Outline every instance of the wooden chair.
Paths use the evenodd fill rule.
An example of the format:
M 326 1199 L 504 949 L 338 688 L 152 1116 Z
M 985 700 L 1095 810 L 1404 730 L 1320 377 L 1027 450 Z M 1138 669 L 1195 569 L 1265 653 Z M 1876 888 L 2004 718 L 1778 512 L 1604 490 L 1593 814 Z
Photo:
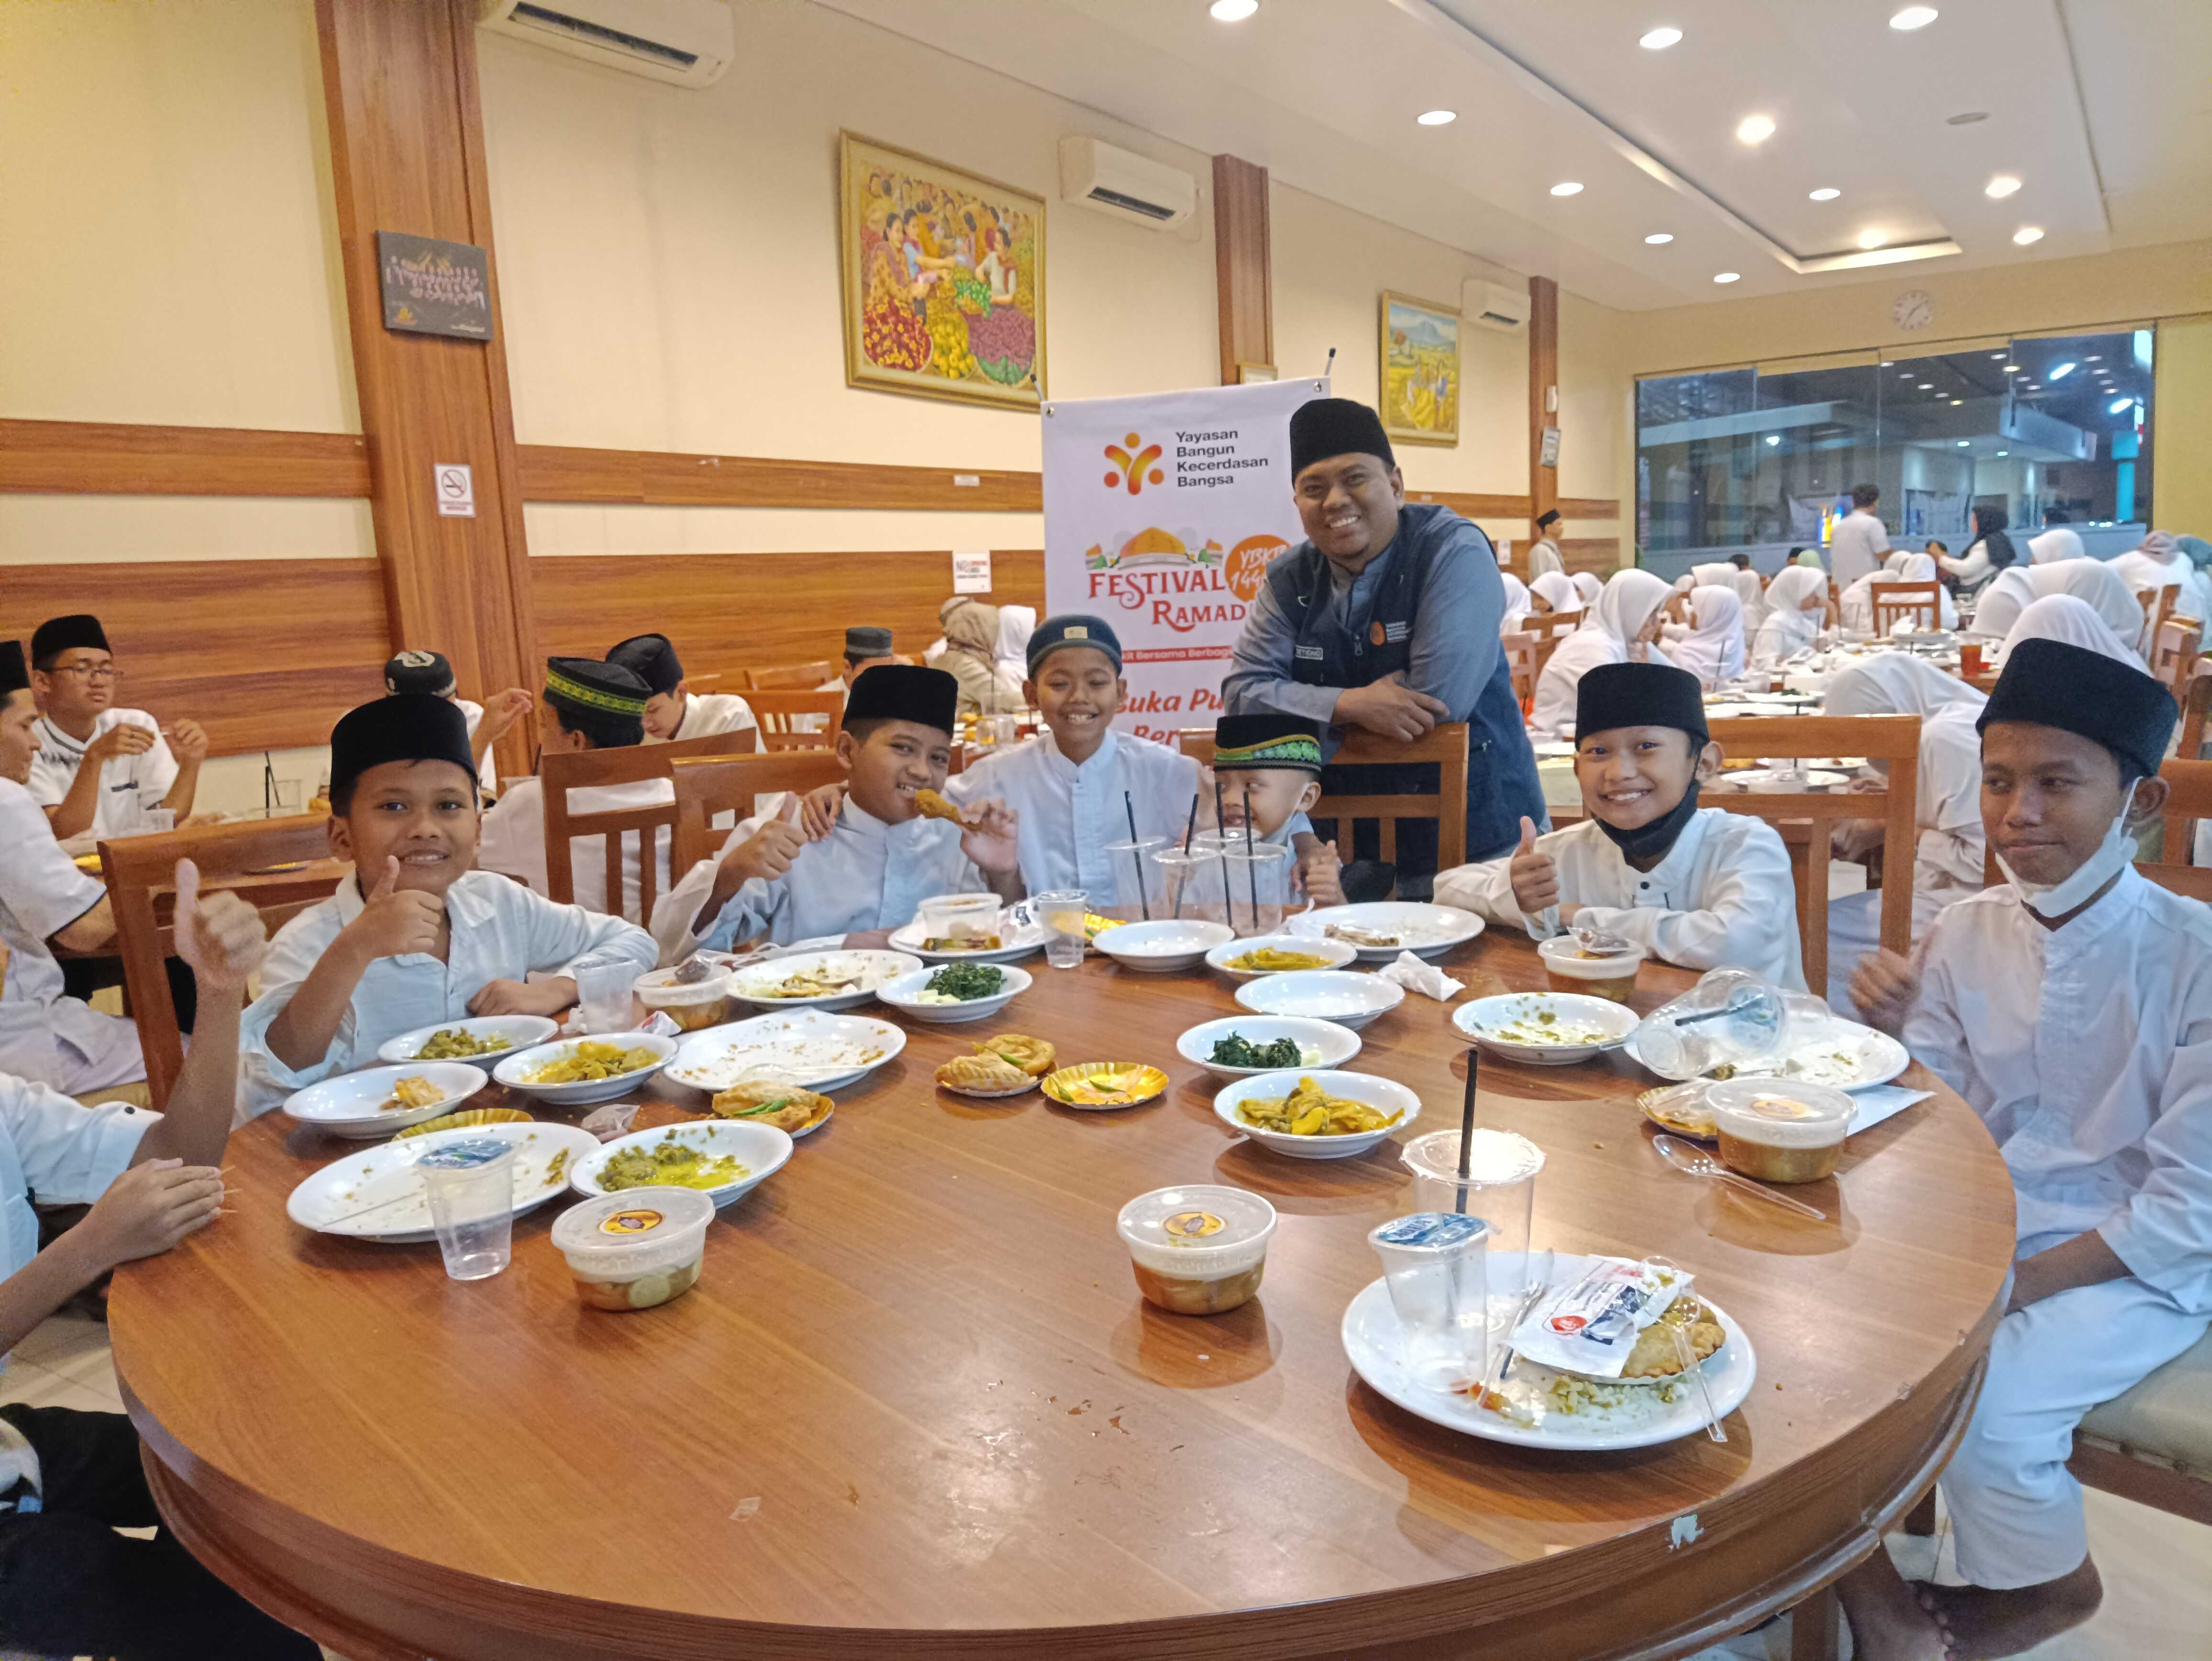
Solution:
M 1540 672 L 1537 637 L 1528 631 L 1503 633 L 1500 637 L 1501 648 L 1506 660 L 1514 694 L 1522 705 L 1525 716 L 1532 703 L 1535 682 Z
M 2140 640 L 2144 642 L 2155 642 L 2160 630 L 2172 616 L 2180 590 L 2175 584 L 2137 590 L 2137 597 L 2144 614 L 2145 620 Z
M 1468 781 L 1468 729 L 1464 722 L 1440 725 L 1417 741 L 1406 743 L 1360 731 L 1349 732 L 1330 761 L 1330 765 L 1437 764 L 1440 770 L 1437 794 L 1410 793 L 1373 796 L 1322 796 L 1310 812 L 1311 819 L 1337 821 L 1340 848 L 1349 849 L 1352 824 L 1362 819 L 1377 821 L 1381 860 L 1396 862 L 1396 825 L 1401 819 L 1432 819 L 1437 824 L 1437 870 L 1448 870 L 1466 862 L 1466 807 Z M 1181 729 L 1177 735 L 1182 751 L 1210 767 L 1214 753 L 1212 728 Z
M 1941 585 L 1934 580 L 1921 581 L 1876 583 L 1870 587 L 1875 635 L 1885 638 L 1900 618 L 1911 614 L 1921 618 L 1923 630 L 1932 632 L 1941 625 Z
M 1531 612 L 1524 618 L 1523 630 L 1535 637 L 1536 643 L 1536 672 L 1539 676 L 1559 643 L 1579 627 L 1584 618 L 1583 611 L 1540 614 Z
M 330 896 L 351 867 L 330 856 L 325 816 L 313 815 L 253 822 L 191 827 L 165 833 L 101 841 L 98 848 L 114 915 L 126 995 L 140 1033 L 153 1105 L 164 1107 L 183 1062 L 183 1046 L 165 963 L 175 953 L 173 870 L 179 859 L 191 857 L 199 867 L 203 893 L 229 889 L 256 905 L 271 934 L 294 916 Z
M 2191 861 L 2195 819 L 2212 816 L 2212 806 L 2200 806 L 2192 811 L 2185 805 L 2194 798 L 2191 787 L 2194 776 L 2186 769 L 2172 772 L 2176 763 L 2201 763 L 2208 706 L 2212 703 L 2212 655 L 2197 659 L 2179 695 L 2182 714 L 2180 737 L 2174 757 L 2160 772 L 2169 782 L 2169 799 L 2165 812 L 2160 863 L 2171 867 L 2187 867 Z
M 714 856 L 727 837 L 727 829 L 715 827 L 714 819 L 726 813 L 740 819 L 752 816 L 757 796 L 775 792 L 808 792 L 823 784 L 842 782 L 844 776 L 832 753 L 821 748 L 746 755 L 679 758 L 671 768 L 675 795 L 675 832 L 670 869 L 672 881 L 678 881 L 701 861 Z
M 745 694 L 758 724 L 761 750 L 770 751 L 831 747 L 841 723 L 846 697 L 843 691 L 770 691 Z
M 1879 791 L 1776 793 L 1715 789 L 1702 796 L 1703 804 L 1765 819 L 1774 824 L 1788 846 L 1796 891 L 1802 959 L 1809 990 L 1824 996 L 1828 983 L 1827 908 L 1831 833 L 1836 821 L 1878 818 L 1883 821 L 1882 868 L 1889 875 L 1881 889 L 1880 943 L 1901 955 L 1910 952 L 1912 924 L 1912 874 L 1917 839 L 1917 780 L 1920 718 L 1906 715 L 1829 717 L 1790 715 L 1719 719 L 1709 722 L 1711 736 L 1729 760 L 1858 755 L 1891 764 L 1886 788 Z
M 601 843 L 608 910 L 640 923 L 648 921 L 663 881 L 662 853 L 676 826 L 673 793 L 663 804 L 629 808 L 579 812 L 572 806 L 569 791 L 671 779 L 673 763 L 684 757 L 749 753 L 756 750 L 757 733 L 750 728 L 686 740 L 571 752 L 548 752 L 542 757 L 540 771 L 548 891 L 554 901 L 574 904 L 574 862 L 576 840 L 595 837 Z M 633 910 L 624 876 L 624 852 L 634 836 L 639 850 L 636 904 Z
M 2185 748 L 2179 756 L 2163 764 L 2160 776 L 2169 785 L 2160 861 L 2137 862 L 2142 874 L 2171 891 L 2212 903 L 2212 868 L 2189 863 L 2196 822 L 2212 816 L 2212 760 L 2195 759 Z M 2199 735 L 2208 680 L 2201 678 L 2192 688 L 2192 698 L 2197 702 Z
M 2153 636 L 2149 660 L 2150 672 L 2174 694 L 2178 703 L 2185 698 L 2189 681 L 2197 662 L 2203 628 L 2203 620 L 2176 613 L 2161 622 Z
M 750 690 L 813 691 L 823 686 L 837 671 L 830 660 L 817 660 L 801 664 L 752 669 L 746 672 L 746 683 Z

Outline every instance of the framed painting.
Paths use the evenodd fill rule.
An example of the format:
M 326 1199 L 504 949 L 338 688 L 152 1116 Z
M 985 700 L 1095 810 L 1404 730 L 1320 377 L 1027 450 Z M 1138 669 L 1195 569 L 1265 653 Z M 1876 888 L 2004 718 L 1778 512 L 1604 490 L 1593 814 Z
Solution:
M 1379 374 L 1382 418 L 1387 435 L 1395 442 L 1450 446 L 1458 442 L 1461 386 L 1461 314 L 1457 310 L 1385 290 L 1380 296 Z
M 1027 410 L 1039 407 L 1045 388 L 1044 202 L 1036 196 L 847 132 L 840 138 L 841 290 L 848 386 Z

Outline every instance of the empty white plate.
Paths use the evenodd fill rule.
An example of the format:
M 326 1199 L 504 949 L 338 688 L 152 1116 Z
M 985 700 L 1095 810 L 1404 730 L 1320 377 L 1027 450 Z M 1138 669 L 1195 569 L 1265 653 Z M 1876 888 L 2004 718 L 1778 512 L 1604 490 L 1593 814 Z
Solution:
M 1310 970 L 1261 977 L 1241 985 L 1236 994 L 1238 1004 L 1258 1013 L 1302 1016 L 1331 1021 L 1352 1029 L 1362 1027 L 1399 1004 L 1406 995 L 1403 987 L 1372 974 L 1344 970 Z

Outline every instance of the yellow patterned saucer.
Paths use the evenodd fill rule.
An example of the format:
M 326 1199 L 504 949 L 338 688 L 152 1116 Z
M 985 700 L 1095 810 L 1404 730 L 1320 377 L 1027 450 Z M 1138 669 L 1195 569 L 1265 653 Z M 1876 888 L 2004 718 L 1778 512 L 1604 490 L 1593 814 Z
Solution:
M 395 1137 L 395 1141 L 435 1132 L 495 1123 L 531 1122 L 533 1116 L 525 1111 L 512 1108 L 481 1108 L 463 1110 L 439 1117 L 400 1131 Z
M 1043 1079 L 1042 1087 L 1046 1094 L 1066 1106 L 1085 1110 L 1106 1110 L 1142 1104 L 1161 1094 L 1170 1081 L 1164 1071 L 1147 1064 L 1109 1062 L 1077 1064 L 1058 1069 Z

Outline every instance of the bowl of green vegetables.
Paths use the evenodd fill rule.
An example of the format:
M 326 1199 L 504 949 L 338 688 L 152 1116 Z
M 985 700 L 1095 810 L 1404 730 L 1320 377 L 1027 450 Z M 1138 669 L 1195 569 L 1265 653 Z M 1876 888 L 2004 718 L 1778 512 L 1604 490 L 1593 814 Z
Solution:
M 981 1020 L 994 1014 L 1032 983 L 1029 972 L 1012 964 L 961 960 L 933 966 L 896 978 L 875 989 L 878 1000 L 919 1020 L 943 1025 Z
M 1363 1047 L 1358 1033 L 1334 1021 L 1304 1017 L 1247 1014 L 1206 1022 L 1183 1031 L 1176 1045 L 1181 1056 L 1224 1080 L 1290 1069 L 1333 1069 L 1343 1067 Z

